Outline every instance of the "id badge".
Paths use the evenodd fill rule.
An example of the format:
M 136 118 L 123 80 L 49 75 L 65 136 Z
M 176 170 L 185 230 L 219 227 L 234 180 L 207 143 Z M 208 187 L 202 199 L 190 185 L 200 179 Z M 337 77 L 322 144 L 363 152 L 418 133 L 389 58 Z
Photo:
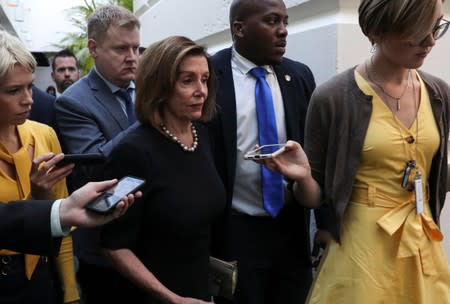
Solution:
M 414 178 L 415 199 L 416 205 L 416 214 L 422 214 L 423 212 L 424 207 L 423 196 L 423 187 L 422 178 L 420 174 L 416 174 Z

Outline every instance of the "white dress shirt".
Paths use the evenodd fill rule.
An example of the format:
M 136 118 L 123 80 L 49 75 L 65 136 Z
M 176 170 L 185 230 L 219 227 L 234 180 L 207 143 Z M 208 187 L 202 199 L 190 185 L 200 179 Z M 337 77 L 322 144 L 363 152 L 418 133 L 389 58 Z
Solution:
M 258 130 L 255 100 L 255 91 L 256 79 L 250 74 L 250 70 L 257 66 L 242 56 L 233 48 L 231 61 L 232 73 L 235 91 L 237 132 L 236 171 L 232 201 L 232 208 L 239 212 L 254 216 L 268 216 L 263 206 L 261 188 L 261 165 L 249 160 L 244 160 L 244 154 L 255 147 L 258 142 Z M 283 102 L 281 92 L 276 75 L 272 67 L 267 65 L 262 67 L 267 71 L 266 78 L 268 84 L 271 89 L 276 119 L 278 138 L 279 143 L 286 143 L 286 135 L 285 116 Z
M 61 226 L 60 219 L 60 207 L 62 200 L 60 199 L 54 202 L 51 209 L 50 221 L 51 229 L 51 235 L 54 237 L 59 237 L 66 236 L 69 234 L 71 227 L 67 227 L 63 229 Z

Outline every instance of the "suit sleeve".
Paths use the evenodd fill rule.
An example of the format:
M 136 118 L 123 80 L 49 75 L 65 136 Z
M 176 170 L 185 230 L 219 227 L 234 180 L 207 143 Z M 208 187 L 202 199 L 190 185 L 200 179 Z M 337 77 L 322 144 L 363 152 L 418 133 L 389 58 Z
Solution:
M 6 204 L 0 203 L 0 248 L 37 255 L 57 255 L 60 243 L 60 238 L 54 239 L 51 235 L 50 219 L 51 207 L 54 201 L 19 201 Z
M 63 95 L 56 99 L 55 106 L 58 127 L 60 131 L 63 146 L 66 153 L 96 153 L 100 152 L 101 147 L 107 143 L 107 140 L 101 131 L 96 120 L 96 117 L 81 103 L 68 96 Z
M 128 132 L 140 124 L 136 123 L 132 126 L 124 130 L 118 125 L 114 123 L 108 123 L 107 118 L 103 117 L 103 113 L 99 113 L 97 109 L 85 105 L 91 100 L 78 100 L 73 96 L 64 94 L 56 99 L 55 105 L 56 119 L 62 145 L 65 153 L 102 153 L 107 157 L 112 150 L 122 138 L 126 136 Z

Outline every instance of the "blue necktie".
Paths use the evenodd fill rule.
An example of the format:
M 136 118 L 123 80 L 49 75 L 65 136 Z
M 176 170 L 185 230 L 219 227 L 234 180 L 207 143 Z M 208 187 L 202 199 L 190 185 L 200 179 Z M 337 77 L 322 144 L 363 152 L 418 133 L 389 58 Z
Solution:
M 136 120 L 134 109 L 134 105 L 132 101 L 131 96 L 133 89 L 129 87 L 126 91 L 122 89 L 116 91 L 116 94 L 120 97 L 125 101 L 126 111 L 126 112 L 128 119 L 129 125 L 132 125 Z
M 275 114 L 271 91 L 269 86 L 265 78 L 266 72 L 264 68 L 256 67 L 249 72 L 256 78 L 255 95 L 256 108 L 258 125 L 259 145 L 274 144 L 278 144 L 278 138 Z M 263 204 L 265 209 L 272 217 L 276 217 L 282 208 L 284 203 L 284 188 L 282 175 L 277 172 L 271 171 L 264 166 L 261 166 L 262 188 Z

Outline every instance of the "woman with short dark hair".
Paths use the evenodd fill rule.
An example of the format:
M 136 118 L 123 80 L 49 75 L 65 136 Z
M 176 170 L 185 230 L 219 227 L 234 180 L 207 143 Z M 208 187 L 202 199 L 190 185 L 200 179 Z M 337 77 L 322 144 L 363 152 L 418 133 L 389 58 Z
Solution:
M 214 81 L 210 61 L 204 48 L 184 37 L 174 35 L 148 47 L 140 59 L 136 80 L 136 117 L 142 124 L 128 134 L 113 151 L 106 167 L 106 176 L 120 177 L 130 175 L 145 179 L 148 183 L 141 189 L 144 196 L 133 205 L 125 216 L 105 227 L 102 234 L 102 245 L 115 266 L 134 286 L 127 289 L 127 283 L 120 285 L 125 300 L 132 303 L 205 303 L 208 299 L 208 269 L 211 225 L 220 217 L 225 207 L 225 190 L 214 165 L 207 129 L 196 121 L 211 119 L 215 109 Z

